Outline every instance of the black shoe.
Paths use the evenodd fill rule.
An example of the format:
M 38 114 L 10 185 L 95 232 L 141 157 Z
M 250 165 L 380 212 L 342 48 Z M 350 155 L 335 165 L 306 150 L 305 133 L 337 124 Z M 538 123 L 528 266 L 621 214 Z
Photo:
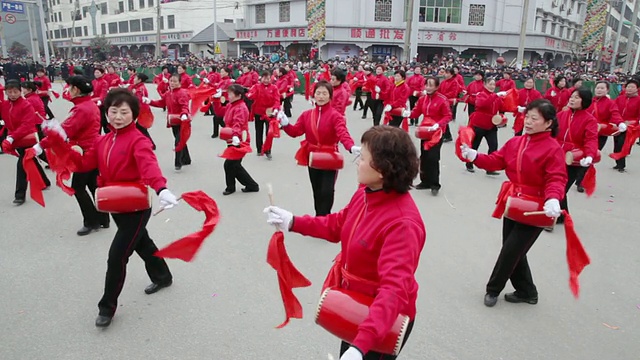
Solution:
M 361 119 L 366 119 L 367 117 L 366 116 L 362 116 Z
M 25 203 L 25 199 L 23 198 L 15 198 L 13 202 L 13 204 L 18 205 L 18 206 L 23 204 Z
M 490 293 L 486 293 L 484 299 L 484 305 L 488 307 L 492 307 L 496 305 L 497 301 L 497 295 L 495 295 Z
M 229 195 L 235 193 L 235 190 L 229 190 L 225 189 L 223 192 L 223 195 L 226 195 L 224 196 Z
M 512 292 L 514 293 L 509 293 L 504 295 L 505 301 L 513 303 L 526 303 L 534 305 L 538 303 L 538 298 L 537 296 L 533 297 L 521 297 L 516 293 L 518 292 Z
M 95 321 L 95 326 L 98 327 L 107 327 L 111 324 L 112 318 L 113 317 L 108 316 L 98 315 L 98 316 Z
M 618 170 L 620 169 L 618 165 L 615 166 L 611 169 Z
M 240 190 L 245 193 L 255 192 L 259 192 L 259 188 L 250 188 L 246 187 Z
M 556 222 L 557 226 L 559 224 L 564 224 L 565 218 L 564 220 L 564 216 L 561 216 L 557 218 Z
M 475 169 L 472 167 L 470 168 L 466 168 L 467 171 L 471 173 L 475 173 Z
M 84 236 L 90 234 L 90 233 L 98 230 L 98 228 L 95 228 L 84 226 L 82 228 L 77 231 L 77 235 L 80 236 Z
M 107 229 L 110 227 L 110 223 L 104 223 L 100 225 L 100 228 Z
M 155 293 L 163 288 L 164 288 L 168 287 L 172 285 L 172 281 L 170 281 L 164 284 L 160 284 L 152 283 L 152 284 L 145 288 L 144 292 L 147 294 L 151 294 Z
M 266 156 L 268 160 L 272 160 L 272 155 L 269 153 L 267 153 Z
M 415 189 L 420 190 L 426 189 L 430 188 L 430 187 L 423 183 L 419 183 L 415 188 Z
M 213 139 L 217 138 L 218 136 L 218 134 L 212 134 L 211 137 Z
M 431 193 L 433 196 L 437 196 L 439 192 L 439 189 L 435 188 L 433 188 L 431 189 Z
M 623 168 L 618 168 L 617 171 L 621 173 L 623 173 L 627 171 Z
M 181 171 L 182 166 L 175 166 L 175 171 Z
M 446 143 L 454 141 L 451 139 L 453 138 L 445 138 L 444 140 L 443 138 L 443 143 Z
M 489 175 L 493 176 L 500 175 L 500 173 L 495 171 L 487 171 L 486 174 Z
M 580 185 L 578 185 L 577 188 L 577 192 L 582 193 L 586 192 L 585 191 L 584 187 Z
M 257 156 L 261 157 L 259 156 L 264 156 L 263 152 L 262 154 L 260 150 L 259 152 L 258 150 L 257 155 Z

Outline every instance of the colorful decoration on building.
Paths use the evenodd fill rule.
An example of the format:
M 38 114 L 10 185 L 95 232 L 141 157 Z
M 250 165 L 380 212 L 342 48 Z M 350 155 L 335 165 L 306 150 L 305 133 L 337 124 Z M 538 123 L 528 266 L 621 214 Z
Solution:
M 307 0 L 307 9 L 308 29 L 307 31 L 309 39 L 315 40 L 317 41 L 325 39 L 326 29 L 326 21 L 325 0 Z
M 604 31 L 606 31 L 606 22 L 608 14 L 607 7 L 607 0 L 589 0 L 587 5 L 586 16 L 583 28 L 583 33 L 581 43 L 584 51 L 592 51 L 599 50 L 603 45 Z

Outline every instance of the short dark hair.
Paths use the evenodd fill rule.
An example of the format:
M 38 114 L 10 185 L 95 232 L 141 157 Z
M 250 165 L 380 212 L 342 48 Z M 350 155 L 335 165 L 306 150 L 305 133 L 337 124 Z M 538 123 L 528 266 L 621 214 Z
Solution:
M 47 71 L 43 68 L 38 68 L 37 70 L 36 68 L 36 73 L 43 72 L 41 73 L 45 73 Z
M 630 84 L 634 84 L 638 87 L 640 87 L 640 83 L 637 79 L 633 78 L 631 78 L 626 82 L 625 86 Z
M 127 89 L 121 88 L 116 88 L 109 91 L 104 101 L 104 109 L 108 110 L 112 106 L 118 107 L 125 103 L 128 104 L 131 109 L 134 120 L 137 119 L 140 111 L 140 105 L 138 99 L 132 92 Z
M 361 143 L 368 149 L 372 156 L 372 158 L 370 166 L 383 175 L 383 190 L 386 192 L 394 191 L 400 193 L 407 193 L 412 186 L 413 180 L 417 176 L 419 169 L 419 161 L 416 148 L 410 136 L 402 129 L 390 126 L 374 126 L 365 132 L 361 138 Z
M 564 80 L 566 81 L 565 77 L 561 75 L 557 76 L 554 80 L 554 83 L 555 87 L 559 87 L 557 86 L 559 85 L 560 81 Z
M 455 74 L 453 68 L 446 68 L 445 71 L 445 73 L 449 73 L 449 74 L 453 75 Z
M 22 90 L 21 89 L 21 83 L 17 80 L 10 80 L 5 83 L 5 90 L 14 89 Z
M 187 69 L 186 65 L 182 64 L 179 64 L 178 67 L 181 68 L 186 71 Z
M 231 92 L 242 97 L 245 93 L 245 88 L 242 86 L 238 84 L 233 84 L 228 87 L 227 92 Z
M 484 80 L 485 76 L 485 73 L 481 70 L 477 70 L 474 72 L 474 76 L 476 75 L 480 75 Z
M 260 74 L 260 77 L 264 77 L 266 76 L 271 77 L 271 73 L 267 70 L 263 70 Z
M 70 86 L 74 86 L 80 90 L 81 94 L 86 95 L 90 94 L 93 90 L 93 87 L 91 82 L 85 77 L 81 75 L 76 75 L 66 79 L 66 83 L 70 85 Z
M 577 92 L 582 101 L 581 108 L 582 109 L 584 110 L 589 108 L 592 102 L 593 95 L 591 91 L 585 87 L 581 87 L 575 90 L 574 91 L 575 94 Z
M 427 76 L 425 79 L 425 84 L 429 84 L 427 83 L 431 80 L 433 80 L 436 87 L 438 87 L 440 83 L 440 79 L 434 76 Z
M 340 69 L 337 68 L 333 70 L 331 74 L 336 77 L 337 80 L 341 83 L 345 82 L 346 78 L 346 76 L 344 72 Z
M 395 74 L 399 74 L 403 79 L 406 79 L 406 72 L 403 70 L 398 70 L 394 72 L 394 76 Z
M 136 72 L 136 68 L 132 66 L 127 67 L 127 70 L 132 71 L 135 73 Z
M 599 84 L 603 84 L 605 85 L 607 90 L 611 89 L 610 88 L 610 86 L 609 82 L 605 81 L 599 81 L 596 83 L 596 87 Z
M 289 72 L 283 67 L 279 67 L 278 69 L 279 73 L 283 76 L 287 74 Z
M 145 82 L 148 80 L 148 76 L 146 74 L 142 73 L 136 73 L 136 75 L 135 75 L 140 81 L 144 83 Z
M 527 106 L 526 111 L 530 110 L 535 109 L 540 113 L 545 121 L 551 120 L 553 122 L 549 128 L 551 131 L 551 136 L 554 137 L 557 135 L 558 129 L 558 123 L 556 110 L 552 103 L 548 100 L 544 99 L 538 99 L 533 101 Z
M 333 88 L 330 83 L 325 80 L 318 81 L 315 85 L 313 92 L 315 95 L 316 90 L 321 87 L 326 88 L 329 93 L 330 99 L 332 99 L 333 92 Z
M 93 69 L 95 70 L 93 71 L 98 71 L 102 73 L 103 74 L 105 73 L 105 69 L 101 67 L 97 67 Z
M 35 82 L 29 81 L 25 81 L 21 83 L 21 86 L 22 88 L 30 90 L 31 92 L 35 92 L 37 90 L 37 86 Z

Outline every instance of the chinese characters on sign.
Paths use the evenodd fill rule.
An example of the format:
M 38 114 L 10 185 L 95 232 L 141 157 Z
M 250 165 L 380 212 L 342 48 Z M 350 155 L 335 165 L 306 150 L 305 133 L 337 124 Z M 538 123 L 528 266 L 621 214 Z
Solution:
M 241 39 L 245 39 L 249 40 L 258 36 L 258 32 L 254 30 L 250 31 L 237 31 L 236 34 L 236 39 L 240 40 Z
M 267 30 L 266 38 L 280 38 L 284 39 L 289 38 L 306 38 L 307 34 L 305 28 L 300 28 L 296 29 L 283 29 Z
M 444 44 L 448 43 L 457 42 L 458 35 L 456 32 L 434 31 L 420 31 L 418 33 L 417 40 L 420 42 L 443 43 Z
M 393 40 L 404 41 L 405 35 L 405 30 L 399 29 L 374 29 L 352 28 L 350 30 L 350 35 L 351 39 Z M 434 31 L 422 31 L 418 33 L 418 41 L 439 43 L 438 42 L 446 43 L 457 42 L 458 38 L 458 34 L 456 32 Z
M 549 48 L 559 49 L 566 50 L 570 49 L 571 46 L 569 42 L 555 39 L 546 37 L 548 38 L 545 38 L 545 46 Z

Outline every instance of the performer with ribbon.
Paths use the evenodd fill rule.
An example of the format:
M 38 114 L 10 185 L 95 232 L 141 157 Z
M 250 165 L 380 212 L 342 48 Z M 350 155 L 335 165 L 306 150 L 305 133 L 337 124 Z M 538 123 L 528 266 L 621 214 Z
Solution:
M 180 76 L 175 74 L 170 77 L 170 91 L 166 92 L 159 100 L 151 100 L 146 97 L 141 98 L 143 103 L 154 107 L 167 108 L 167 128 L 171 128 L 174 138 L 175 150 L 175 158 L 174 163 L 176 171 L 180 171 L 183 165 L 191 165 L 191 160 L 187 144 L 187 141 L 191 133 L 191 121 L 189 105 L 189 96 L 186 90 L 181 87 Z
M 346 120 L 346 108 L 351 104 L 350 96 L 351 92 L 344 86 L 346 78 L 344 73 L 341 69 L 337 68 L 332 71 L 331 80 L 331 84 L 333 87 L 333 94 L 332 99 L 330 103 L 333 108 L 340 114 L 344 115 Z
M 233 84 L 233 80 L 229 77 L 229 70 L 223 67 L 222 67 L 218 75 L 218 81 L 211 80 L 205 77 L 204 82 L 213 86 L 220 93 L 218 97 L 218 102 L 221 107 L 226 106 L 228 102 L 227 91 L 228 87 Z M 216 139 L 219 135 L 219 129 L 225 127 L 224 118 L 224 114 L 220 113 L 216 113 L 214 108 L 213 127 L 213 132 L 211 137 Z
M 170 90 L 169 84 L 169 80 L 171 76 L 169 72 L 168 68 L 166 65 L 161 67 L 161 73 L 157 74 L 153 79 L 153 83 L 157 85 L 157 90 L 158 94 L 162 97 L 164 94 Z
M 621 172 L 625 172 L 626 162 L 626 156 L 629 155 L 631 146 L 634 144 L 640 134 L 638 132 L 640 116 L 640 96 L 638 96 L 638 89 L 640 86 L 640 81 L 634 78 L 632 78 L 627 81 L 625 88 L 625 93 L 617 97 L 615 101 L 623 120 L 622 127 L 618 126 L 619 130 L 618 134 L 614 136 L 614 152 L 617 156 L 612 157 L 616 160 L 616 166 L 613 168 Z M 628 126 L 631 126 L 629 133 L 626 132 Z M 625 143 L 629 144 L 625 147 Z M 626 148 L 624 152 L 622 148 Z
M 114 88 L 119 88 L 123 83 L 122 79 L 118 73 L 116 73 L 116 68 L 112 65 L 107 65 L 106 68 L 107 73 L 103 75 L 103 77 L 107 83 L 108 85 L 108 90 L 110 90 Z
M 195 87 L 193 83 L 192 77 L 186 72 L 187 68 L 185 64 L 179 64 L 177 67 L 177 72 L 180 85 L 181 88 L 186 90 Z M 199 78 L 198 74 L 194 75 Z
M 266 155 L 269 160 L 272 160 L 271 149 L 263 152 L 264 136 L 268 134 L 269 128 L 269 118 L 273 117 L 280 107 L 280 102 L 281 96 L 277 86 L 271 83 L 271 74 L 266 70 L 261 73 L 260 83 L 253 86 L 246 96 L 253 101 L 252 110 L 255 122 L 256 144 L 258 156 Z M 270 113 L 266 112 L 270 109 Z
M 245 94 L 249 92 L 249 91 L 254 85 L 258 84 L 260 80 L 260 76 L 255 70 L 254 65 L 243 65 L 243 73 L 236 80 L 235 84 L 240 85 L 245 88 Z M 253 101 L 244 95 L 245 104 L 249 110 L 252 108 Z M 252 121 L 253 119 L 249 120 Z
M 324 284 L 316 322 L 341 339 L 341 360 L 395 359 L 411 333 L 416 315 L 416 305 L 418 286 L 415 276 L 421 252 L 425 243 L 426 231 L 422 217 L 409 191 L 413 180 L 418 172 L 418 161 L 415 146 L 407 133 L 395 127 L 377 126 L 366 131 L 362 137 L 363 148 L 358 166 L 358 181 L 362 186 L 356 191 L 348 205 L 339 212 L 323 216 L 295 216 L 290 212 L 275 206 L 270 206 L 264 210 L 268 215 L 268 222 L 284 232 L 291 231 L 341 244 L 341 250 Z M 354 310 L 358 310 L 359 319 L 352 322 Z M 324 317 L 327 312 L 336 314 L 333 318 Z M 370 305 L 362 309 L 362 302 Z M 353 299 L 364 300 L 359 303 Z
M 1 146 L 4 153 L 14 155 L 18 157 L 17 164 L 15 194 L 13 204 L 18 205 L 24 204 L 26 197 L 26 192 L 28 187 L 27 174 L 23 165 L 23 159 L 25 155 L 25 149 L 31 147 L 37 143 L 37 125 L 39 118 L 29 101 L 22 97 L 21 84 L 15 80 L 10 80 L 5 83 L 6 100 L 0 102 L 0 117 L 4 122 L 4 127 L 6 130 L 6 137 L 2 142 Z M 33 158 L 37 172 L 33 176 L 39 175 L 44 181 L 45 187 L 50 187 L 50 182 L 41 166 L 37 160 Z
M 452 116 L 452 120 L 455 121 L 456 117 L 458 100 L 459 95 L 464 88 L 459 86 L 460 84 L 454 71 L 452 68 L 447 68 L 444 73 L 445 81 L 444 79 L 438 88 L 438 91 L 448 99 L 449 104 L 451 111 Z M 452 137 L 448 124 L 444 130 L 443 138 L 443 142 L 448 142 L 452 141 Z
M 410 76 L 406 81 L 407 85 L 410 89 L 409 104 L 409 110 L 413 110 L 417 103 L 419 98 L 421 97 L 425 87 L 425 78 L 422 73 L 422 68 L 418 64 L 414 69 L 413 75 Z M 410 118 L 410 126 L 418 126 L 418 118 Z
M 527 78 L 524 83 L 524 88 L 518 90 L 518 105 L 514 123 L 513 128 L 515 136 L 519 136 L 523 133 L 526 108 L 529 104 L 535 100 L 542 98 L 541 93 L 535 89 L 535 83 L 533 78 Z
M 290 124 L 289 120 L 282 111 L 277 115 L 285 133 L 292 137 L 305 136 L 305 140 L 301 142 L 301 146 L 295 156 L 298 165 L 307 166 L 313 191 L 316 216 L 326 215 L 330 213 L 334 200 L 335 184 L 338 170 L 343 167 L 344 160 L 338 151 L 337 143 L 340 142 L 349 152 L 358 154 L 360 149 L 354 142 L 350 135 L 343 115 L 338 113 L 330 104 L 333 93 L 333 88 L 329 83 L 323 81 L 316 83 L 314 96 L 315 107 L 302 113 L 295 124 Z
M 92 99 L 100 109 L 101 119 L 101 123 L 102 129 L 105 134 L 109 131 L 108 123 L 106 117 L 106 113 L 104 108 L 102 105 L 107 94 L 109 86 L 103 76 L 104 76 L 105 70 L 99 66 L 94 69 L 94 76 L 96 78 L 92 81 L 93 93 L 93 97 Z
M 364 95 L 366 99 L 365 101 L 362 119 L 366 119 L 368 110 L 371 110 L 372 115 L 374 113 L 373 102 L 373 92 L 375 87 L 376 81 L 376 76 L 372 73 L 370 65 L 364 65 L 364 81 L 362 90 Z
M 528 105 L 526 114 L 524 135 L 512 138 L 499 150 L 489 155 L 480 154 L 466 145 L 462 145 L 462 155 L 483 169 L 504 170 L 509 180 L 504 182 L 498 196 L 497 205 L 492 216 L 496 218 L 503 218 L 503 244 L 492 273 L 486 286 L 485 305 L 489 307 L 495 306 L 498 296 L 504 289 L 509 279 L 516 291 L 505 295 L 505 301 L 513 303 L 538 304 L 538 292 L 532 278 L 526 255 L 545 227 L 552 226 L 554 222 L 561 214 L 560 201 L 564 196 L 563 189 L 567 180 L 567 173 L 564 164 L 564 152 L 555 139 L 558 129 L 558 123 L 553 105 L 548 100 L 538 99 Z M 582 250 L 588 264 L 588 260 L 573 228 L 567 227 L 567 252 L 572 282 L 571 288 L 577 298 L 577 278 L 573 271 L 576 260 L 583 263 L 585 258 L 576 259 L 569 255 L 575 250 Z
M 375 126 L 380 125 L 383 113 L 385 107 L 384 103 L 388 100 L 393 90 L 393 83 L 386 77 L 384 73 L 386 69 L 384 65 L 378 64 L 375 69 L 376 74 L 375 77 L 375 84 L 372 89 L 372 102 L 371 106 L 373 114 L 373 125 Z
M 452 119 L 452 116 L 449 99 L 444 95 L 438 91 L 439 87 L 439 78 L 429 76 L 426 80 L 426 90 L 427 95 L 421 97 L 414 109 L 408 115 L 406 110 L 404 116 L 417 119 L 422 114 L 423 119 L 419 127 L 416 128 L 416 135 L 420 140 L 420 182 L 416 187 L 417 190 L 427 189 L 431 190 L 432 195 L 437 195 L 441 187 L 440 180 L 440 162 L 441 147 L 443 143 L 443 130 Z
M 136 122 L 136 127 L 151 141 L 153 150 L 157 149 L 155 143 L 151 137 L 148 130 L 153 125 L 154 117 L 149 105 L 143 103 L 142 99 L 149 96 L 145 83 L 148 79 L 147 75 L 143 73 L 136 73 L 133 78 L 133 85 L 130 86 L 129 90 L 137 97 L 140 104 L 140 114 Z
M 553 79 L 552 86 L 545 94 L 544 98 L 548 100 L 553 104 L 556 109 L 558 113 L 564 110 L 568 103 L 570 97 L 572 93 L 567 87 L 567 82 L 565 76 L 559 75 Z
M 475 110 L 477 97 L 479 93 L 483 92 L 485 87 L 484 83 L 485 77 L 485 73 L 481 70 L 476 70 L 473 76 L 474 80 L 467 86 L 467 93 L 465 97 L 465 102 L 467 103 L 469 119 L 471 116 Z
M 41 84 L 36 92 L 43 104 L 43 106 L 46 112 L 46 118 L 51 119 L 56 118 L 49 107 L 49 103 L 51 102 L 51 96 L 53 93 L 51 82 L 46 74 L 46 70 L 43 68 L 38 68 L 36 71 L 36 75 L 33 81 Z
M 353 111 L 359 110 L 363 110 L 364 105 L 364 101 L 362 100 L 363 90 L 362 88 L 364 84 L 365 80 L 365 76 L 364 69 L 362 65 L 353 66 L 352 71 L 352 79 L 348 80 L 352 91 L 349 94 L 353 93 L 355 95 L 355 99 L 353 105 Z
M 394 72 L 393 80 L 393 86 L 389 92 L 389 96 L 384 101 L 385 104 L 383 109 L 384 117 L 383 123 L 390 126 L 401 127 L 406 131 L 408 131 L 408 123 L 406 117 L 403 116 L 403 112 L 407 109 L 407 103 L 410 93 L 410 89 L 405 82 L 406 74 L 403 70 L 398 70 Z

